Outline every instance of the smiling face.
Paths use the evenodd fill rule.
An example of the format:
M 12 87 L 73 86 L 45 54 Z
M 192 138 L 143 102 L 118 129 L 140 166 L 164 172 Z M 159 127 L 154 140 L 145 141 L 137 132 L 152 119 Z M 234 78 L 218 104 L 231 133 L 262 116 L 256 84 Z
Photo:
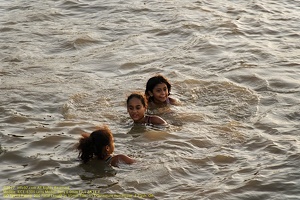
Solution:
M 136 124 L 137 123 L 143 123 L 144 121 L 144 116 L 146 111 L 146 107 L 145 107 L 140 99 L 136 97 L 133 97 L 129 99 L 127 103 L 127 110 L 130 116 Z
M 165 96 L 169 96 L 171 91 L 171 85 L 167 79 L 163 76 L 161 75 L 157 75 L 152 77 L 147 81 L 145 92 L 148 102 L 152 102 L 156 104 L 162 104 L 166 103 L 167 97 Z M 166 94 L 165 95 L 161 94 L 157 94 L 161 91 L 165 91 Z
M 165 103 L 168 97 L 169 92 L 168 89 L 167 85 L 164 83 L 160 83 L 158 84 L 153 88 L 152 92 L 148 92 L 153 96 L 153 99 L 154 103 L 161 104 Z

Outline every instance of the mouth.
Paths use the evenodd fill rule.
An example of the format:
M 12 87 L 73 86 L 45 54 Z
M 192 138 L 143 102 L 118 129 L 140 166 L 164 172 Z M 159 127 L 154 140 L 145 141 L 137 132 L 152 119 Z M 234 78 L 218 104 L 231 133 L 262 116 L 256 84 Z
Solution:
M 133 115 L 131 116 L 134 120 L 135 119 L 139 118 L 139 115 Z
M 162 102 L 166 100 L 167 97 L 163 96 L 165 97 L 161 97 L 159 98 Z

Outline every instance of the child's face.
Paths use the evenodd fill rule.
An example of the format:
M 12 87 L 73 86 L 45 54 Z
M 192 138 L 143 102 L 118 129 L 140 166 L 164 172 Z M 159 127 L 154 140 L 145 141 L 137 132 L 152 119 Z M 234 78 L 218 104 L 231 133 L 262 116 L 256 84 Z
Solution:
M 166 84 L 164 83 L 159 83 L 161 84 L 157 84 L 154 88 L 152 92 L 153 98 L 155 103 L 163 103 L 167 100 L 168 96 L 168 89 Z
M 135 122 L 140 122 L 144 119 L 144 115 L 146 111 L 146 108 L 142 103 L 140 99 L 133 97 L 135 98 L 130 99 L 127 105 L 127 110 L 130 116 L 134 121 Z

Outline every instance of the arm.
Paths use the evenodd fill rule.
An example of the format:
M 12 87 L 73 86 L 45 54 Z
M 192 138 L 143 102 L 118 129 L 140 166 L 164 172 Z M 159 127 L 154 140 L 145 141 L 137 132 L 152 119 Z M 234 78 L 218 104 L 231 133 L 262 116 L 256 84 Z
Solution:
M 125 155 L 121 154 L 117 155 L 116 155 L 112 158 L 111 163 L 111 165 L 115 167 L 119 167 L 118 166 L 120 163 L 131 164 L 135 162 L 135 160 Z

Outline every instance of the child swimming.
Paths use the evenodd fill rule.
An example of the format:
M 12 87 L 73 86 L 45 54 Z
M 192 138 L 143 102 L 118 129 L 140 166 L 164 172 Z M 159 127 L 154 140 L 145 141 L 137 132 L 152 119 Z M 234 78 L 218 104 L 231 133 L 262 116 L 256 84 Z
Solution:
M 163 76 L 161 75 L 157 75 L 152 77 L 147 81 L 145 93 L 148 102 L 149 108 L 150 109 L 152 109 L 164 107 L 170 105 L 176 105 L 177 101 L 169 96 L 171 91 L 171 85 L 167 79 Z
M 82 136 L 79 141 L 77 148 L 79 151 L 79 158 L 85 163 L 94 158 L 101 160 L 108 164 L 117 168 L 120 163 L 131 164 L 135 162 L 135 160 L 125 155 L 120 154 L 118 155 L 112 155 L 114 151 L 114 139 L 112 134 L 110 130 L 107 126 L 104 126 L 99 129 L 95 131 L 90 134 L 86 133 L 83 133 Z
M 156 125 L 167 125 L 167 123 L 165 120 L 158 116 L 154 115 L 145 115 L 147 108 L 147 103 L 146 99 L 144 95 L 140 93 L 133 93 L 127 97 L 127 110 L 130 116 L 136 124 Z

